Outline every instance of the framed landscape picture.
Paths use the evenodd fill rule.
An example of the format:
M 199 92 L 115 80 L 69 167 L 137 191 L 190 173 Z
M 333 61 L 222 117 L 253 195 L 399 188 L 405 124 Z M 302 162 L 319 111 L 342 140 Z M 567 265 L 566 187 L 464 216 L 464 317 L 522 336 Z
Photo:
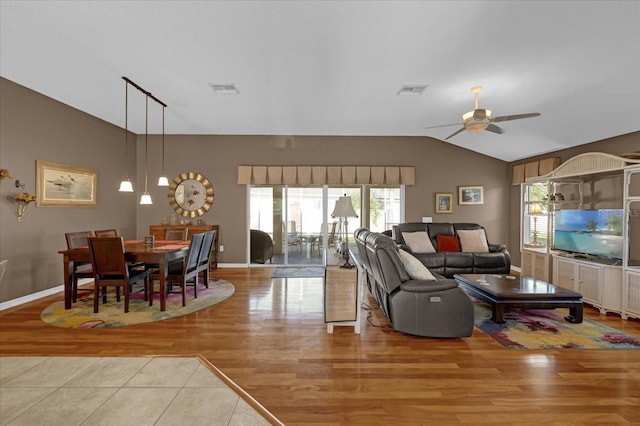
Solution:
M 459 186 L 458 189 L 458 205 L 480 205 L 484 203 L 484 195 L 483 186 Z
M 453 193 L 435 193 L 435 213 L 453 213 L 453 206 L 452 208 L 453 200 Z
M 96 207 L 97 175 L 96 170 L 57 163 L 37 160 L 37 175 L 36 188 L 37 194 L 36 205 L 46 207 Z

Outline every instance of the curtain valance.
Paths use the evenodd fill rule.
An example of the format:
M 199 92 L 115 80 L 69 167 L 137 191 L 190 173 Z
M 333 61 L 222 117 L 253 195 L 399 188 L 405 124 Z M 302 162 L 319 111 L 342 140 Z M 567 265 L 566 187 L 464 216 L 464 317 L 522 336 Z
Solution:
M 335 185 L 359 185 L 366 184 L 389 185 L 415 185 L 415 171 L 413 166 L 276 166 L 242 165 L 238 167 L 238 184 L 275 185 L 320 185 L 324 184 Z

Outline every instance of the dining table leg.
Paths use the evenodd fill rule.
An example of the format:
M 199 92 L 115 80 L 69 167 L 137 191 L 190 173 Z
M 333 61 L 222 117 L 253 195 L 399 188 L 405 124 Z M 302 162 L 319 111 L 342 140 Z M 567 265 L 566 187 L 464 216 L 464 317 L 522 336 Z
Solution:
M 165 289 L 166 283 L 166 278 L 168 274 L 168 265 L 164 257 L 159 260 L 160 284 L 159 290 L 160 294 L 160 310 L 165 312 L 166 306 L 166 293 Z
M 66 254 L 63 258 L 63 268 L 64 280 L 63 278 L 64 286 L 64 296 L 65 310 L 71 309 L 72 300 L 73 262 L 69 260 L 69 258 Z

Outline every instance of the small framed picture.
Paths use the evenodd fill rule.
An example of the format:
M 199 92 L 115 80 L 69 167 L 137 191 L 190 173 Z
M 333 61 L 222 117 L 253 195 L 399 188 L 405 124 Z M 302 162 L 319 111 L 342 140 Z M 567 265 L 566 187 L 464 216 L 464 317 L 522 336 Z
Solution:
M 483 186 L 459 186 L 458 189 L 458 205 L 482 205 L 484 202 L 484 195 Z
M 453 193 L 435 193 L 435 213 L 453 213 Z

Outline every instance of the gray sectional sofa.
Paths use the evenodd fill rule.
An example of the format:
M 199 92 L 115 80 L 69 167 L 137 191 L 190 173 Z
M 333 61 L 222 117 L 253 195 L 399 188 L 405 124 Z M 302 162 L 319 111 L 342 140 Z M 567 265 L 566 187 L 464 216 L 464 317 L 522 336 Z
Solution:
M 369 231 L 365 228 L 359 228 L 354 234 L 360 262 L 366 272 L 367 284 L 371 293 L 395 330 L 413 335 L 444 338 L 466 337 L 471 336 L 474 325 L 474 310 L 471 300 L 454 279 L 448 279 L 436 274 L 429 280 L 411 278 L 405 266 L 406 259 L 402 259 L 397 245 L 389 236 Z M 414 260 L 421 268 L 425 269 L 419 262 Z
M 394 225 L 392 231 L 392 237 L 399 247 L 411 253 L 417 258 L 432 272 L 451 279 L 454 274 L 479 274 L 483 273 L 500 274 L 509 274 L 511 269 L 510 255 L 505 245 L 489 243 L 483 227 L 473 223 L 423 223 L 416 222 Z M 425 231 L 431 245 L 425 249 L 416 251 L 412 249 L 406 240 L 410 237 L 414 241 L 416 236 L 423 235 Z M 442 251 L 444 241 L 461 243 L 460 251 Z M 464 241 L 470 241 L 467 248 Z M 421 234 L 413 234 L 417 232 Z

